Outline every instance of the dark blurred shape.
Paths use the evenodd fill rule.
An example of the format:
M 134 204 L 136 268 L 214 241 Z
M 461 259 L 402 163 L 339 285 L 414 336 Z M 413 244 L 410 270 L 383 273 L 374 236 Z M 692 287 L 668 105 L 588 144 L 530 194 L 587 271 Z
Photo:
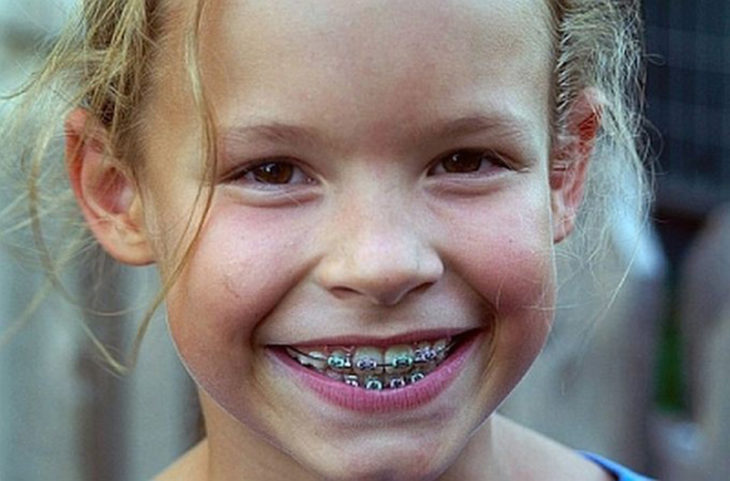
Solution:
M 661 467 L 660 478 L 672 481 L 722 481 L 730 479 L 730 458 L 727 453 L 730 442 L 730 385 L 727 381 L 727 371 L 730 364 L 730 252 L 727 248 L 730 244 L 730 203 L 713 210 L 702 230 L 687 250 L 687 255 L 679 270 L 678 295 L 679 330 L 681 334 L 682 364 L 688 390 L 689 411 L 681 415 L 660 413 L 655 417 L 654 445 L 657 465 Z
M 715 209 L 708 219 L 705 226 L 687 251 L 686 258 L 681 267 L 678 293 L 683 345 L 683 355 L 691 416 L 696 419 L 700 414 L 700 407 L 704 401 L 703 396 L 707 391 L 707 380 L 702 374 L 704 357 L 708 346 L 723 319 L 723 311 L 730 312 L 730 231 L 730 203 Z
M 666 312 L 670 313 L 663 326 L 660 396 L 661 407 L 681 412 L 689 406 L 689 396 L 683 391 L 684 383 L 680 375 L 680 365 L 686 361 L 678 347 L 683 344 L 682 336 L 686 330 L 682 324 L 677 292 L 681 281 L 678 267 L 683 261 L 689 246 L 704 226 L 711 210 L 730 200 L 730 3 L 726 0 L 643 0 L 648 60 L 647 69 L 647 118 L 654 128 L 651 132 L 652 146 L 658 156 L 656 184 L 657 196 L 653 215 L 656 227 L 669 262 L 668 278 L 670 295 Z
M 657 208 L 672 215 L 694 218 L 703 216 L 722 201 L 730 200 L 730 3 L 726 0 L 645 0 L 646 44 L 650 60 L 647 73 L 647 117 L 659 132 L 663 140 L 655 148 L 660 149 Z

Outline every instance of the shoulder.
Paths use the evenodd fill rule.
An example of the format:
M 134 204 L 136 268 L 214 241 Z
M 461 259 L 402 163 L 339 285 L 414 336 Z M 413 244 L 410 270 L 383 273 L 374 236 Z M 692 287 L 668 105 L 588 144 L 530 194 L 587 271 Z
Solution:
M 207 441 L 203 440 L 180 457 L 170 466 L 161 473 L 156 476 L 152 481 L 203 481 L 206 479 L 207 453 Z
M 607 471 L 614 475 L 615 479 L 619 481 L 651 481 L 650 478 L 644 477 L 617 463 L 595 454 L 587 452 L 581 453 L 587 458 L 601 466 Z
M 521 466 L 519 479 L 541 480 L 545 479 L 569 481 L 579 479 L 583 481 L 616 481 L 615 477 L 601 465 L 589 458 L 571 449 L 538 433 L 498 415 L 493 428 L 500 431 L 498 435 L 505 441 L 503 445 L 505 449 L 503 454 L 512 466 Z M 528 470 L 524 464 L 529 464 Z

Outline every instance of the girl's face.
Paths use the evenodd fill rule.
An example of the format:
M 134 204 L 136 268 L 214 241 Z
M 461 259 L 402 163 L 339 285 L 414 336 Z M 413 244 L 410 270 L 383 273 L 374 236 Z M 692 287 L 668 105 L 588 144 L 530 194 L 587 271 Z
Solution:
M 353 0 L 210 2 L 203 14 L 200 55 L 203 81 L 218 128 L 219 163 L 211 208 L 192 256 L 167 299 L 170 327 L 182 359 L 200 388 L 214 465 L 241 464 L 275 478 L 304 468 L 315 478 L 431 479 L 458 461 L 470 438 L 509 393 L 541 349 L 551 323 L 554 289 L 552 192 L 549 184 L 551 53 L 547 7 L 540 0 Z M 203 178 L 197 110 L 190 100 L 182 52 L 185 21 L 172 24 L 147 110 L 145 219 L 163 272 L 183 231 Z M 450 339 L 452 346 L 441 361 L 422 362 Z M 339 354 L 350 355 L 351 368 L 336 370 Z M 314 355 L 296 362 L 287 347 Z

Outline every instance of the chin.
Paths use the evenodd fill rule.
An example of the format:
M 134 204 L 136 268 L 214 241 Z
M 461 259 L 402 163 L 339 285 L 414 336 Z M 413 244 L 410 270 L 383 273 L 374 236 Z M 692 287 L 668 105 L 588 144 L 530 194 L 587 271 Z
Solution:
M 430 439 L 414 439 L 408 435 L 402 438 L 384 438 L 376 435 L 367 440 L 363 440 L 346 446 L 333 447 L 329 444 L 321 449 L 332 451 L 329 456 L 309 451 L 310 458 L 316 465 L 310 466 L 310 471 L 315 472 L 318 478 L 330 481 L 424 481 L 435 480 L 449 468 L 463 448 L 463 445 L 451 445 L 445 439 L 434 436 Z M 468 437 L 465 432 L 464 439 Z

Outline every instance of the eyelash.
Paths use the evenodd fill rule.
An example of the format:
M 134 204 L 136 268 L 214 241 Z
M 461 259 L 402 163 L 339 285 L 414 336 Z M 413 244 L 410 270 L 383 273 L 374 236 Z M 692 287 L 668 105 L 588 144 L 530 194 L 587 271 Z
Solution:
M 316 181 L 304 172 L 305 171 L 287 158 L 270 158 L 252 163 L 226 176 L 225 181 L 229 182 L 246 181 L 250 183 L 256 184 L 261 187 L 266 186 L 307 185 L 312 184 Z M 268 182 L 260 180 L 264 175 L 281 176 L 281 181 Z M 291 182 L 292 178 L 298 180 L 297 182 Z M 249 179 L 245 178 L 250 175 Z
M 438 157 L 432 166 L 428 171 L 428 176 L 439 175 L 470 175 L 480 174 L 486 162 L 492 169 L 510 169 L 509 164 L 503 156 L 489 149 L 458 149 Z M 448 170 L 455 167 L 455 163 L 461 161 L 460 157 L 464 156 L 464 154 L 471 156 L 478 156 L 478 159 L 471 158 L 466 160 L 472 161 L 476 160 L 477 164 L 468 166 L 464 171 Z M 451 168 L 446 166 L 445 162 L 452 162 Z
M 269 186 L 311 185 L 316 181 L 294 162 L 287 157 L 266 159 L 252 163 L 226 176 L 224 181 L 229 182 L 246 181 L 257 185 L 260 187 Z M 510 169 L 508 162 L 499 154 L 488 149 L 458 149 L 437 157 L 437 158 L 427 172 L 427 176 L 442 175 L 467 175 L 474 176 L 480 173 L 486 163 L 494 169 Z M 457 163 L 465 161 L 474 163 L 472 165 L 460 166 L 465 170 L 459 170 Z M 279 179 L 262 180 L 265 176 L 275 176 Z M 475 160 L 473 156 L 480 156 Z M 450 166 L 444 162 L 450 162 Z

